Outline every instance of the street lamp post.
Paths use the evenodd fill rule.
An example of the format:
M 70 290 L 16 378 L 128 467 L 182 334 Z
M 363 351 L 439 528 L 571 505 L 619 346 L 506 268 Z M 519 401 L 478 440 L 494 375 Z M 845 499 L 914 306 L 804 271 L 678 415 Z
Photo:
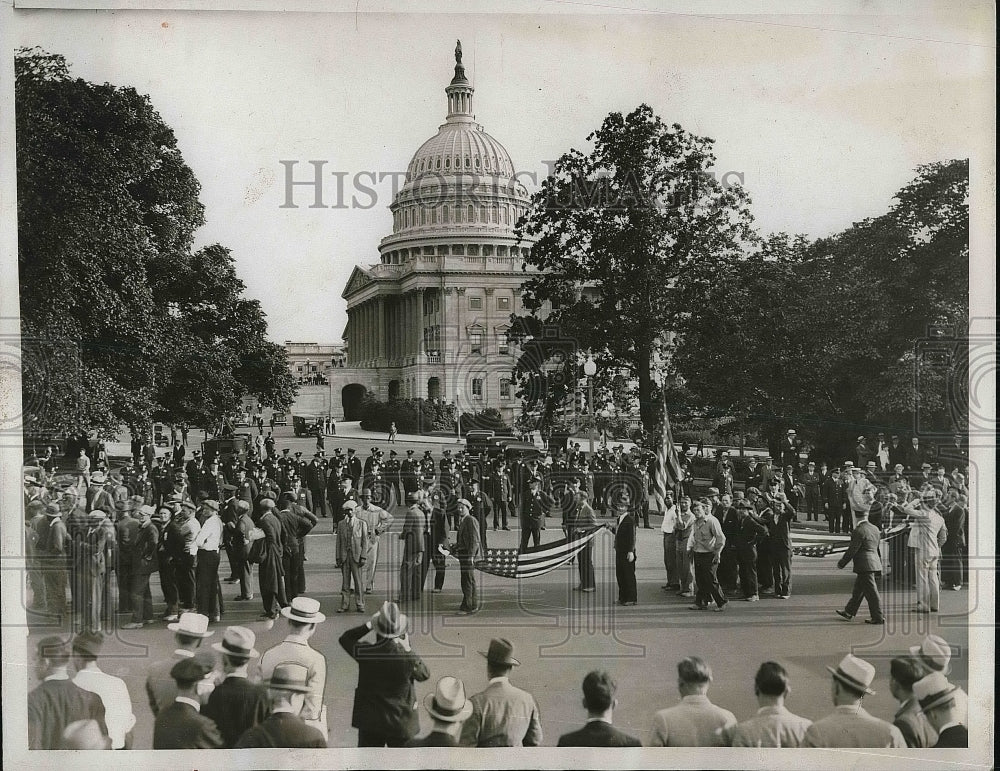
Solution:
M 593 377 L 596 375 L 597 367 L 592 357 L 589 354 L 587 359 L 583 366 L 583 370 L 587 379 L 588 389 L 588 394 L 589 438 L 589 456 L 593 457 L 594 449 L 594 418 L 593 395 Z
M 456 423 L 457 427 L 457 434 L 456 443 L 461 443 L 461 411 L 459 401 L 460 403 L 460 389 L 456 387 L 455 396 L 456 415 L 457 419 Z

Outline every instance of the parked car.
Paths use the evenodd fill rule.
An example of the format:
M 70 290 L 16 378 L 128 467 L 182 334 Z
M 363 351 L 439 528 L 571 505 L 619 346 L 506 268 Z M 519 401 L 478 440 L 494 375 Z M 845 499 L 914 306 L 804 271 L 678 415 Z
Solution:
M 273 421 L 275 426 L 287 426 L 287 417 L 286 413 L 282 412 L 274 412 L 272 416 Z

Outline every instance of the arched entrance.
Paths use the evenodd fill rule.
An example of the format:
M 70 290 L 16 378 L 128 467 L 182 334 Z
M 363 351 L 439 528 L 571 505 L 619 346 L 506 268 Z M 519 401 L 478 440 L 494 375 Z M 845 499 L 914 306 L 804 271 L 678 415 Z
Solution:
M 367 389 L 361 384 L 354 383 L 343 387 L 342 392 L 342 402 L 344 418 L 345 421 L 355 421 L 361 419 L 361 405 L 367 393 Z
M 390 402 L 400 399 L 400 394 L 401 382 L 397 379 L 389 381 L 388 386 L 388 399 Z
M 440 378 L 436 377 L 430 377 L 427 382 L 427 398 L 430 400 L 436 400 L 441 398 Z

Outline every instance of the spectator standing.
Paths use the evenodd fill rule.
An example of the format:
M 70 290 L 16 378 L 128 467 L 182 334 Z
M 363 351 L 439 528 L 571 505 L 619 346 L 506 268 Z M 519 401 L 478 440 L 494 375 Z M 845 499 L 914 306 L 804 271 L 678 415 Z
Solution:
M 73 683 L 69 677 L 70 648 L 68 643 L 59 636 L 47 636 L 38 641 L 35 652 L 35 674 L 41 683 L 28 694 L 27 721 L 29 749 L 59 749 L 64 730 L 77 721 L 92 719 L 97 722 L 101 734 L 107 737 L 108 731 L 105 719 L 105 708 L 100 696 Z
M 894 699 L 900 704 L 892 723 L 900 730 L 907 747 L 912 748 L 932 748 L 937 740 L 937 735 L 924 715 L 913 693 L 913 685 L 927 674 L 928 670 L 916 660 L 910 657 L 897 657 L 890 662 L 890 691 Z
M 463 726 L 460 744 L 467 747 L 497 747 L 538 746 L 542 739 L 542 731 L 537 703 L 530 693 L 511 684 L 509 678 L 512 668 L 521 664 L 513 655 L 514 649 L 510 641 L 502 638 L 495 638 L 490 641 L 488 651 L 479 653 L 486 659 L 488 687 L 472 697 L 473 713 Z
M 801 747 L 811 721 L 790 712 L 785 706 L 785 701 L 792 692 L 787 672 L 781 664 L 771 661 L 761 664 L 755 676 L 754 690 L 759 706 L 757 713 L 754 717 L 740 723 L 731 730 L 730 743 L 732 747 Z
M 968 748 L 969 744 L 967 727 L 960 717 L 960 707 L 958 701 L 958 687 L 948 682 L 941 672 L 933 672 L 914 684 L 914 695 L 918 702 L 922 712 L 938 735 L 934 748 Z
M 157 714 L 154 726 L 153 750 L 168 749 L 176 750 L 191 749 L 220 749 L 225 745 L 213 720 L 201 714 L 202 705 L 211 689 L 211 678 L 214 668 L 214 660 L 210 654 L 200 653 L 190 658 L 186 658 L 178 662 L 171 668 L 170 673 L 176 684 L 176 696 L 173 701 Z
M 266 719 L 269 705 L 266 690 L 259 684 L 250 681 L 248 668 L 252 660 L 259 658 L 260 654 L 254 647 L 256 636 L 251 630 L 240 626 L 230 626 L 225 631 L 221 642 L 212 644 L 212 649 L 221 654 L 224 678 L 209 695 L 203 713 L 215 722 L 226 748 L 232 748 L 244 732 Z
M 613 712 L 618 703 L 615 694 L 618 686 L 606 671 L 592 671 L 583 679 L 583 706 L 589 716 L 584 728 L 559 736 L 558 747 L 640 747 L 641 743 L 638 739 L 623 732 L 613 726 Z
M 434 693 L 426 695 L 424 699 L 425 708 L 433 722 L 432 729 L 425 737 L 409 739 L 404 746 L 409 747 L 457 747 L 464 721 L 471 716 L 473 709 L 472 702 L 467 699 L 463 681 L 450 676 L 445 676 L 438 681 Z
M 717 570 L 721 553 L 726 541 L 719 522 L 707 510 L 707 504 L 703 499 L 692 503 L 692 510 L 695 517 L 687 546 L 694 565 L 695 579 L 697 590 L 694 604 L 688 609 L 697 610 L 706 610 L 711 599 L 716 601 L 716 611 L 722 611 L 728 603 L 717 580 Z
M 127 687 L 122 679 L 103 672 L 97 663 L 104 642 L 103 635 L 83 632 L 73 639 L 72 648 L 74 661 L 77 671 L 73 679 L 74 684 L 99 696 L 104 706 L 105 719 L 112 749 L 130 749 L 132 745 L 132 730 L 136 721 Z
M 707 695 L 712 678 L 711 668 L 700 657 L 690 656 L 678 663 L 678 689 L 682 699 L 678 705 L 658 711 L 655 715 L 646 746 L 657 747 L 719 747 L 728 745 L 729 731 L 737 725 L 736 717 L 730 712 L 713 704 Z
M 248 729 L 233 746 L 237 749 L 260 747 L 265 748 L 327 748 L 327 742 L 323 733 L 303 720 L 300 715 L 305 696 L 309 689 L 305 683 L 306 675 L 305 668 L 295 663 L 282 663 L 277 666 L 269 679 L 265 681 L 270 712 L 266 719 Z

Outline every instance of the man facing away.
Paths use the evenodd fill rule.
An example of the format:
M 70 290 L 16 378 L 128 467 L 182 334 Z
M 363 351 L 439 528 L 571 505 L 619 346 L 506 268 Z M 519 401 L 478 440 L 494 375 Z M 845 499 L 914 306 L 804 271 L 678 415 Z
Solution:
M 863 696 L 875 694 L 870 688 L 875 676 L 875 667 L 867 662 L 848 653 L 841 661 L 837 668 L 827 667 L 832 676 L 831 685 L 831 695 L 835 708 L 833 713 L 813 723 L 807 730 L 802 747 L 833 748 L 905 748 L 906 744 L 900 731 L 894 725 L 869 714 L 862 706 Z
M 98 694 L 84 689 L 72 682 L 69 675 L 70 645 L 59 636 L 48 636 L 37 642 L 35 664 L 36 675 L 41 683 L 28 694 L 27 724 L 29 749 L 59 749 L 62 733 L 68 725 L 77 721 L 92 719 L 97 722 L 102 735 L 108 735 L 103 701 Z
M 463 724 L 473 712 L 472 702 L 467 699 L 463 682 L 455 677 L 445 676 L 438 681 L 434 694 L 427 694 L 424 699 L 425 708 L 433 722 L 432 730 L 424 737 L 410 739 L 404 746 L 409 747 L 457 747 Z
M 948 682 L 941 672 L 932 672 L 914 684 L 913 691 L 922 711 L 938 736 L 933 748 L 965 748 L 969 747 L 967 727 L 960 718 L 960 707 L 957 697 L 958 687 Z
M 791 692 L 789 677 L 783 666 L 776 662 L 763 662 L 755 675 L 754 690 L 760 708 L 754 717 L 740 723 L 731 731 L 730 744 L 734 747 L 800 747 L 811 721 L 790 712 L 785 706 L 785 701 Z
M 214 721 L 223 739 L 225 748 L 232 748 L 243 733 L 266 718 L 268 711 L 267 691 L 260 685 L 250 681 L 248 669 L 252 660 L 261 656 L 254 646 L 255 634 L 245 627 L 231 626 L 226 629 L 221 642 L 212 644 L 212 649 L 221 654 L 225 678 L 211 693 L 203 711 L 205 715 Z
M 105 710 L 105 718 L 112 749 L 127 749 L 132 747 L 132 730 L 136 721 L 127 687 L 121 678 L 103 672 L 97 663 L 103 644 L 103 635 L 84 632 L 74 638 L 72 644 L 73 657 L 77 672 L 72 682 L 83 689 L 97 694 L 102 700 Z
M 327 748 L 327 741 L 322 732 L 302 719 L 300 715 L 306 695 L 312 689 L 306 684 L 307 672 L 304 666 L 290 662 L 278 664 L 269 678 L 264 681 L 270 713 L 266 719 L 248 729 L 235 743 L 234 748 Z
M 480 652 L 486 659 L 489 686 L 472 697 L 473 713 L 463 726 L 460 745 L 468 747 L 538 746 L 543 738 L 538 707 L 533 696 L 528 692 L 514 686 L 508 681 L 512 668 L 521 664 L 513 655 L 513 646 L 510 641 L 502 638 L 496 638 L 491 641 L 487 652 Z
M 890 662 L 890 692 L 900 705 L 892 722 L 900 731 L 908 748 L 926 748 L 933 747 L 937 740 L 937 735 L 922 712 L 920 706 L 913 693 L 913 685 L 930 671 L 912 657 L 897 657 Z
M 638 739 L 621 731 L 613 726 L 613 712 L 618 703 L 615 695 L 617 686 L 610 674 L 602 670 L 596 670 L 587 674 L 583 681 L 583 705 L 588 715 L 587 723 L 583 728 L 560 736 L 558 743 L 558 747 L 640 747 L 641 743 Z
M 712 678 L 711 668 L 700 657 L 690 656 L 677 663 L 678 687 L 682 702 L 672 707 L 661 710 L 654 715 L 652 728 L 646 745 L 656 747 L 680 746 L 695 747 L 717 747 L 726 745 L 729 731 L 737 724 L 735 716 L 730 712 L 711 703 L 707 695 Z

